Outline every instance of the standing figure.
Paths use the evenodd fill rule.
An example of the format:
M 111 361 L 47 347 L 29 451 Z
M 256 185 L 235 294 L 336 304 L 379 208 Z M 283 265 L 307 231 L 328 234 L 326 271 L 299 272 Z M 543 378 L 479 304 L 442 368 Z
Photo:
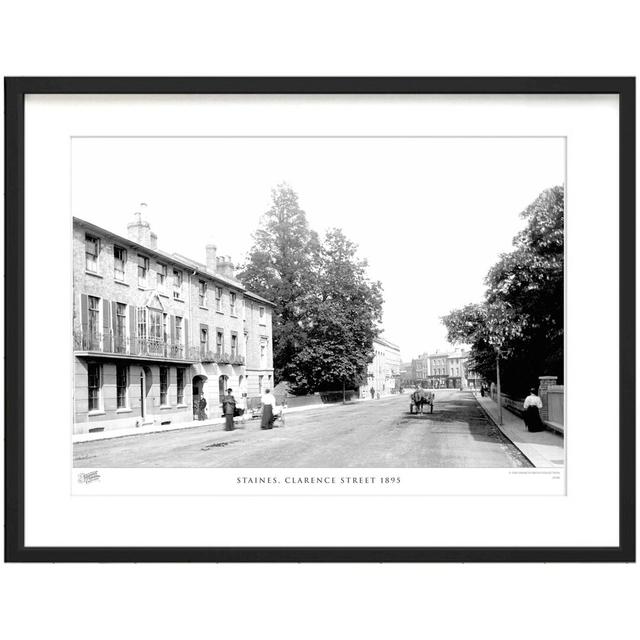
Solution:
M 261 399 L 262 406 L 261 429 L 272 429 L 275 418 L 275 412 L 276 400 L 274 395 L 270 391 L 270 389 L 266 389 Z
M 223 414 L 225 418 L 225 430 L 229 431 L 234 429 L 234 424 L 233 420 L 235 412 L 236 406 L 236 401 L 232 394 L 232 389 L 228 388 L 225 396 L 223 396 L 222 401 Z
M 543 406 L 541 400 L 537 394 L 535 389 L 531 387 L 530 393 L 525 399 L 523 404 L 524 410 L 524 420 L 528 431 L 533 432 L 543 431 L 545 427 L 541 419 L 539 411 Z
M 373 386 L 372 386 L 370 390 L 371 397 L 372 401 L 375 397 L 375 390 Z
M 247 393 L 242 391 L 241 396 L 236 409 L 236 414 L 242 417 L 241 422 L 246 422 L 247 418 L 247 410 L 248 408 Z
M 198 408 L 199 420 L 206 420 L 207 417 L 206 412 L 207 402 L 203 394 L 199 399 Z

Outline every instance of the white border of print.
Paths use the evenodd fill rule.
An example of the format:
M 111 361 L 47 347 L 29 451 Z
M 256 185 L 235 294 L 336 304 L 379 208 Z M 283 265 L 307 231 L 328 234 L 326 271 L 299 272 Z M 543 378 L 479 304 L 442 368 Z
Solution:
M 567 496 L 384 496 L 353 496 L 346 499 L 309 497 L 117 496 L 84 498 L 70 495 L 71 345 L 61 337 L 69 335 L 68 319 L 62 311 L 48 321 L 47 334 L 57 336 L 44 360 L 38 340 L 26 340 L 24 381 L 47 378 L 36 403 L 25 403 L 25 545 L 30 546 L 272 546 L 412 546 L 609 546 L 618 544 L 618 433 L 594 413 L 584 393 L 592 384 L 596 352 L 599 371 L 606 371 L 608 388 L 618 388 L 618 287 L 611 285 L 618 281 L 618 97 L 604 96 L 471 96 L 130 96 L 27 96 L 25 111 L 26 336 L 42 335 L 42 309 L 71 309 L 70 272 L 64 258 L 70 248 L 69 183 L 70 135 L 543 135 L 568 137 L 568 250 L 567 365 L 573 393 L 567 397 L 567 412 L 571 415 L 570 478 Z M 62 289 L 42 286 L 43 260 L 48 273 L 56 272 Z M 607 397 L 609 417 L 618 415 L 618 396 Z M 594 260 L 594 248 L 607 259 Z M 596 462 L 606 473 L 594 473 Z

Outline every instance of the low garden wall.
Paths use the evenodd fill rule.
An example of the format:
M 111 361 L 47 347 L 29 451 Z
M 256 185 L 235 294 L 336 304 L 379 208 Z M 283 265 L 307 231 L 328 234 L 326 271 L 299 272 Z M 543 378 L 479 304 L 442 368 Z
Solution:
M 340 403 L 343 401 L 343 390 L 333 391 L 321 392 L 313 394 L 299 396 L 287 394 L 286 399 L 287 407 L 292 408 L 313 405 Z M 347 402 L 358 398 L 358 394 L 357 390 L 346 390 L 344 396 Z M 285 395 L 276 395 L 276 401 L 278 405 L 281 405 L 285 399 Z

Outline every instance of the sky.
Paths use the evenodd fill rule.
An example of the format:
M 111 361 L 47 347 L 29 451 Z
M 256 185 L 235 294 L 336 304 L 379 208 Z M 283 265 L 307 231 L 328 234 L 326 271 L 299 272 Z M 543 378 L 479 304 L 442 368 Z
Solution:
M 370 278 L 381 281 L 384 289 L 383 336 L 399 345 L 404 362 L 426 351 L 451 349 L 440 318 L 454 309 L 484 299 L 484 277 L 501 253 L 512 250 L 512 239 L 526 224 L 519 214 L 546 188 L 565 183 L 565 147 L 563 138 L 404 138 L 302 137 L 86 138 L 72 140 L 72 214 L 126 237 L 126 225 L 140 209 L 158 236 L 158 248 L 205 262 L 205 244 L 216 243 L 219 255 L 230 255 L 236 264 L 245 259 L 262 214 L 269 210 L 271 189 L 285 181 L 295 190 L 311 227 L 320 233 L 337 226 L 359 245 L 359 255 L 368 260 Z

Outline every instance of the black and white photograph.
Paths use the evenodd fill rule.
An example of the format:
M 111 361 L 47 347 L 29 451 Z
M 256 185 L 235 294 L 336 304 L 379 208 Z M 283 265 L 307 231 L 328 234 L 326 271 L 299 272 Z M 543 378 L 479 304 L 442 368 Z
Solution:
M 24 513 L 24 529 L 12 531 L 13 540 L 24 539 L 27 554 L 79 557 L 77 549 L 108 548 L 109 557 L 182 558 L 261 560 L 434 559 L 507 558 L 561 560 L 580 547 L 602 559 L 616 554 L 629 516 L 621 473 L 628 473 L 629 353 L 613 347 L 633 342 L 621 308 L 629 304 L 629 204 L 627 139 L 620 136 L 627 86 L 623 80 L 449 80 L 273 79 L 205 79 L 177 85 L 171 80 L 14 80 L 12 86 L 28 88 L 23 100 L 23 147 L 19 138 L 9 186 L 24 180 L 24 227 L 16 220 L 13 264 L 25 266 L 8 280 L 22 305 L 6 326 L 24 348 L 9 363 L 37 385 L 34 401 L 9 378 L 9 421 L 25 431 L 9 431 L 10 471 L 24 482 L 24 498 L 9 496 Z M 45 309 L 51 340 L 46 355 L 37 339 Z M 44 287 L 43 264 L 56 278 Z
M 71 140 L 71 187 L 73 270 L 73 464 L 76 469 L 127 468 L 432 468 L 563 469 L 565 464 L 564 357 L 565 138 L 560 136 L 498 137 L 356 136 L 78 137 Z M 80 474 L 78 481 L 88 483 L 96 474 Z
M 593 3 L 425 2 L 201 2 L 23 2 L 3 4 L 0 48 L 4 79 L 4 363 L 4 553 L 0 578 L 3 637 L 108 640 L 115 638 L 397 639 L 556 640 L 627 637 L 637 625 L 637 323 L 636 81 L 638 69 L 637 7 L 626 0 Z

